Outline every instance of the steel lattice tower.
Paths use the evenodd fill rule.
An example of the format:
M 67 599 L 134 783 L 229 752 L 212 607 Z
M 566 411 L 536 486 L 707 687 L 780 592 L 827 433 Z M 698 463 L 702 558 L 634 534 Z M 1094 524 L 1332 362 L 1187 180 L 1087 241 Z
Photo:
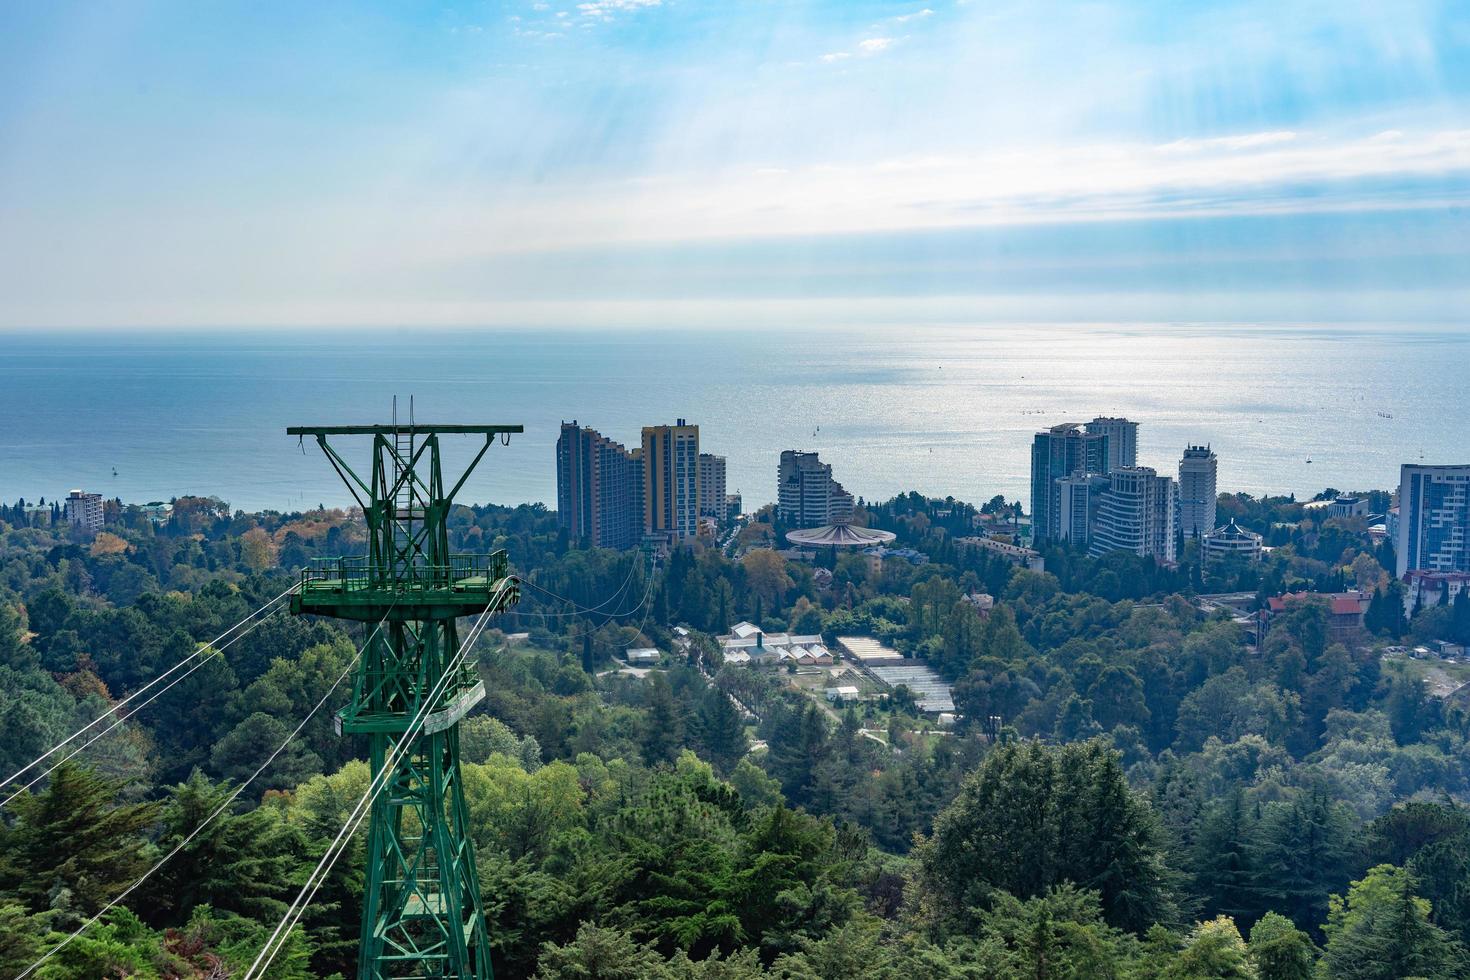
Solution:
M 371 809 L 358 973 L 360 980 L 399 978 L 491 978 L 490 948 L 460 776 L 459 721 L 486 693 L 472 661 L 454 662 L 460 646 L 456 618 L 502 611 L 519 600 L 519 587 L 503 551 L 488 555 L 451 555 L 448 544 L 447 516 L 455 496 L 496 438 L 523 431 L 520 425 L 412 425 L 290 427 L 287 434 L 314 437 L 363 510 L 370 535 L 367 556 L 321 560 L 305 571 L 291 611 L 381 624 L 358 662 L 351 703 L 338 714 L 338 731 L 368 736 L 373 776 L 390 769 Z M 439 436 L 452 433 L 483 436 L 484 443 L 452 488 L 444 490 Z M 373 472 L 363 481 L 329 442 L 329 437 L 371 436 Z

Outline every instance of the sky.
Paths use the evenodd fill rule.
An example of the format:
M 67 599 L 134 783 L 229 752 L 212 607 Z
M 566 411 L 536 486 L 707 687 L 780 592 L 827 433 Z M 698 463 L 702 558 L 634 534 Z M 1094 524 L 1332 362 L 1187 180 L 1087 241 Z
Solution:
M 1406 322 L 1463 325 L 1470 302 L 1470 13 L 1464 0 L 1215 0 L 1144 2 L 555 0 L 455 3 L 46 2 L 0 4 L 0 327 L 747 326 L 1071 321 Z

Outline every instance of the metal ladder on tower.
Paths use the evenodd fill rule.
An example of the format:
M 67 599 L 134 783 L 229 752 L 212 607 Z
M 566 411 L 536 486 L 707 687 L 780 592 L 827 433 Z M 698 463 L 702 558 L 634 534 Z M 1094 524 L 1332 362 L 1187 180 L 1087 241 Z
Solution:
M 411 469 L 414 448 L 413 415 L 411 406 L 409 427 L 405 430 L 397 425 L 396 400 L 395 400 L 393 444 L 395 457 L 394 464 L 394 478 L 398 489 L 393 498 L 393 544 L 400 568 L 407 572 L 406 566 L 414 564 L 413 528 L 415 490 L 412 474 L 405 478 L 405 471 Z

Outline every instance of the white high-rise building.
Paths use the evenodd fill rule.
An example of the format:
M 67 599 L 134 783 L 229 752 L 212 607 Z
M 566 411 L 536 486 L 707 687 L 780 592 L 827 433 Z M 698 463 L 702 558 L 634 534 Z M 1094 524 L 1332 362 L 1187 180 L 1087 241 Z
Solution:
M 75 488 L 69 494 L 65 502 L 65 517 L 72 524 L 92 532 L 100 531 L 104 525 L 104 508 L 102 496 L 98 493 L 88 493 Z
M 1102 493 L 1109 487 L 1111 481 L 1107 475 L 1079 471 L 1067 477 L 1056 479 L 1055 484 L 1058 504 L 1053 537 L 1059 540 L 1072 540 L 1079 546 L 1085 545 L 1090 539 Z
M 779 463 L 777 504 L 779 516 L 787 524 L 802 528 L 808 528 L 849 521 L 853 512 L 853 497 L 833 478 L 831 465 L 820 463 L 818 453 L 787 450 L 782 452 Z
M 1099 557 L 1115 550 L 1125 550 L 1141 556 L 1151 555 L 1161 561 L 1173 563 L 1176 559 L 1175 539 L 1177 532 L 1177 489 L 1171 477 L 1159 475 L 1150 467 L 1124 467 L 1109 474 L 1110 486 L 1102 493 L 1094 523 L 1089 554 Z
M 1100 471 L 1106 472 L 1123 467 L 1134 467 L 1137 463 L 1137 433 L 1139 424 L 1124 418 L 1098 417 L 1086 424 L 1086 431 L 1090 434 L 1106 435 L 1108 442 L 1107 466 Z
M 710 518 L 722 523 L 727 519 L 726 484 L 726 457 L 700 452 L 698 459 L 699 513 L 701 517 Z
M 1397 575 L 1402 579 L 1410 570 L 1447 573 L 1470 573 L 1470 465 L 1404 465 L 1401 469 L 1401 480 L 1398 497 L 1399 514 L 1396 543 Z
M 1186 539 L 1205 536 L 1215 530 L 1217 502 L 1217 456 L 1206 446 L 1187 446 L 1179 465 L 1179 523 L 1182 534 Z

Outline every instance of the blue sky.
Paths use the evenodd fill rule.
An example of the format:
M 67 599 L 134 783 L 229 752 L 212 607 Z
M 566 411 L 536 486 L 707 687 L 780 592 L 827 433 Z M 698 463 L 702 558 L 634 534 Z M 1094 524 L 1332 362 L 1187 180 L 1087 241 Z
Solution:
M 917 3 L 601 0 L 498 3 L 102 3 L 0 6 L 0 326 L 468 324 L 618 326 L 1083 320 L 1463 322 L 1470 282 L 1470 15 L 1462 1 L 926 2 Z

